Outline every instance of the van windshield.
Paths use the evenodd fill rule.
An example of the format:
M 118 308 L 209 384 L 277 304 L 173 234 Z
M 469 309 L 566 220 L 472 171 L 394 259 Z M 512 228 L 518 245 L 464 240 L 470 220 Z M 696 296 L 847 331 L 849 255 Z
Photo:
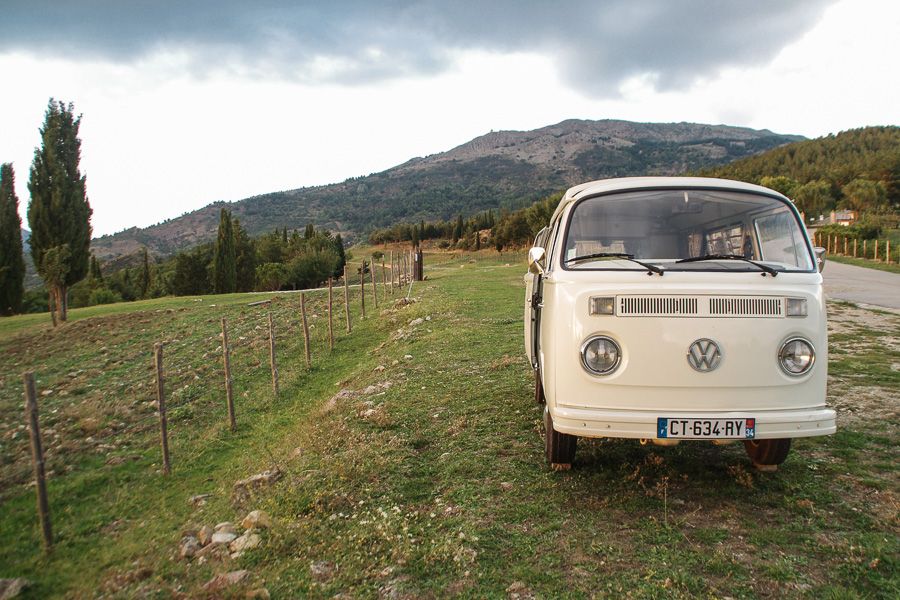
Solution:
M 578 202 L 572 210 L 567 231 L 562 261 L 571 269 L 597 269 L 632 270 L 640 267 L 631 262 L 610 257 L 598 257 L 594 260 L 574 261 L 579 257 L 600 254 L 623 254 L 642 261 L 662 265 L 666 271 L 709 270 L 749 271 L 760 269 L 740 258 L 760 262 L 780 271 L 812 271 L 814 263 L 801 224 L 786 203 L 775 198 L 753 193 L 691 189 L 635 191 L 589 198 Z M 677 260 L 705 258 L 709 260 L 681 262 Z

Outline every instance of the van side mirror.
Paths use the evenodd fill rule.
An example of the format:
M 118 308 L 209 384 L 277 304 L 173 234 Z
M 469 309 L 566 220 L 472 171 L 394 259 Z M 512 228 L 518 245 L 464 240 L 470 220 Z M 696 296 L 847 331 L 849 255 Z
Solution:
M 536 274 L 543 274 L 544 270 L 545 248 L 535 246 L 530 249 L 528 253 L 528 264 L 529 272 Z
M 824 270 L 825 264 L 826 248 L 822 247 L 815 247 L 814 250 L 818 271 L 821 272 Z

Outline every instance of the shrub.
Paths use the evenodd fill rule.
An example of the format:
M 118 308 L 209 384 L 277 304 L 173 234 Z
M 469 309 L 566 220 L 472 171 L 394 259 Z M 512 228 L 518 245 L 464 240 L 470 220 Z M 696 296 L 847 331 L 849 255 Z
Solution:
M 88 305 L 92 306 L 95 305 L 109 304 L 113 303 L 122 302 L 123 298 L 117 293 L 105 287 L 103 287 L 92 290 L 89 296 Z

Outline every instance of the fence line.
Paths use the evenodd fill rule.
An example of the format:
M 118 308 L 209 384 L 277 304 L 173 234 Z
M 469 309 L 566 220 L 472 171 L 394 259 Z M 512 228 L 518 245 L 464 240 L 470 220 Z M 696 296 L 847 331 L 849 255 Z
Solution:
M 305 362 L 307 369 L 312 365 L 312 347 L 316 340 L 333 350 L 335 346 L 333 326 L 333 281 L 329 278 L 327 296 L 308 304 L 306 292 L 300 291 L 300 314 L 280 309 L 278 330 L 273 315 L 277 297 L 261 304 L 249 303 L 268 308 L 264 317 L 254 309 L 243 308 L 241 318 L 208 319 L 207 323 L 219 321 L 220 331 L 193 328 L 177 332 L 172 338 L 153 343 L 151 368 L 155 385 L 155 411 L 142 416 L 129 407 L 140 405 L 123 403 L 102 417 L 123 421 L 107 428 L 91 442 L 98 445 L 108 438 L 152 432 L 154 420 L 158 422 L 162 472 L 166 476 L 172 475 L 172 458 L 170 454 L 170 418 L 181 419 L 191 414 L 194 399 L 198 398 L 194 381 L 208 382 L 221 376 L 224 382 L 229 431 L 236 431 L 234 387 L 255 380 L 262 366 L 260 349 L 268 345 L 273 391 L 276 398 L 280 392 L 276 348 L 285 353 L 298 346 L 299 341 L 294 333 L 302 326 Z M 34 374 L 28 371 L 25 375 L 26 412 L 30 419 L 29 428 L 32 436 L 33 464 L 38 496 L 38 513 L 42 526 L 45 548 L 52 544 L 49 507 L 46 496 L 43 452 L 38 424 Z M 133 368 L 146 359 L 146 349 L 127 352 L 113 364 L 123 367 L 112 385 L 139 397 L 148 390 L 144 386 L 148 381 L 146 370 Z M 327 309 L 328 331 L 312 335 L 310 316 L 317 318 Z M 204 399 L 203 407 L 211 409 L 220 401 L 219 393 L 206 387 L 199 397 Z M 351 320 L 349 278 L 345 276 L 344 281 L 348 334 L 352 331 Z M 378 284 L 373 260 L 370 280 L 374 303 L 377 308 Z M 392 287 L 387 280 L 387 268 L 382 260 L 382 289 L 385 296 Z M 360 286 L 360 311 L 364 310 L 365 292 L 365 272 L 362 268 Z M 217 343 L 221 343 L 221 368 L 219 364 Z M 285 342 L 283 347 L 276 345 L 280 335 Z M 106 448 L 116 451 L 117 445 Z M 190 453 L 203 451 L 191 448 Z M 235 364 L 240 365 L 235 375 Z M 251 410 L 261 410 L 259 405 Z
M 814 236 L 814 242 L 817 246 L 824 247 L 828 254 L 839 255 L 870 260 L 887 264 L 900 264 L 900 254 L 896 247 L 892 249 L 890 239 L 881 240 L 877 239 L 872 240 L 871 249 L 868 238 L 862 240 L 861 254 L 858 237 L 849 236 L 839 236 L 834 234 L 826 235 L 816 232 Z

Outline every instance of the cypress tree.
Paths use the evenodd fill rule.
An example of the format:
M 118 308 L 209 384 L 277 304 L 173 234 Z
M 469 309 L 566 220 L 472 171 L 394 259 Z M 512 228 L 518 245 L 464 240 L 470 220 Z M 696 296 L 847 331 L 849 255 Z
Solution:
M 140 298 L 147 298 L 149 293 L 151 282 L 151 276 L 148 252 L 145 246 L 142 251 L 142 262 L 139 283 Z
M 24 282 L 25 268 L 21 230 L 21 220 L 18 213 L 19 202 L 14 188 L 15 182 L 13 165 L 5 162 L 0 168 L 0 314 L 5 315 L 14 314 L 20 310 L 24 291 Z
M 334 239 L 334 248 L 339 260 L 335 268 L 333 275 L 336 278 L 340 278 L 343 274 L 344 268 L 346 264 L 346 256 L 342 238 L 340 234 L 337 234 Z
M 241 225 L 238 219 L 234 218 L 232 223 L 234 238 L 236 273 L 236 291 L 243 292 L 253 291 L 255 286 L 257 259 L 255 245 Z
M 464 227 L 462 215 L 458 215 L 458 218 L 455 226 L 453 230 L 453 244 L 457 243 L 462 236 Z
M 236 289 L 236 258 L 233 227 L 231 213 L 223 208 L 220 213 L 220 220 L 213 260 L 213 291 L 218 294 L 225 293 L 233 293 Z
M 104 281 L 101 268 L 98 260 L 95 255 L 91 254 L 89 274 L 89 278 L 95 286 L 102 285 Z
M 79 171 L 81 141 L 78 136 L 81 117 L 75 118 L 73 105 L 55 101 L 51 98 L 46 112 L 43 126 L 40 130 L 42 141 L 41 147 L 35 149 L 28 185 L 31 197 L 27 215 L 31 234 L 30 242 L 32 257 L 37 270 L 46 283 L 60 320 L 65 321 L 67 317 L 67 297 L 69 288 L 87 275 L 91 232 L 90 218 L 92 213 L 86 194 L 86 179 Z

